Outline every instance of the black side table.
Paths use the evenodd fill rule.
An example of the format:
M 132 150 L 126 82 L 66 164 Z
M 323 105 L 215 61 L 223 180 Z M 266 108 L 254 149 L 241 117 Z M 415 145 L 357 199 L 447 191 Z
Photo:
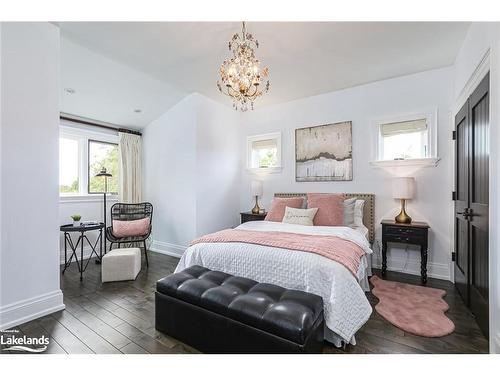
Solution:
M 387 242 L 410 244 L 420 246 L 421 254 L 421 280 L 424 285 L 427 281 L 427 268 L 428 246 L 428 229 L 430 228 L 428 224 L 424 222 L 413 222 L 409 224 L 396 223 L 394 220 L 382 220 L 382 276 L 386 276 L 387 262 Z
M 83 224 L 79 226 L 73 226 L 73 224 L 68 224 L 60 226 L 60 231 L 64 232 L 65 242 L 65 264 L 62 273 L 64 274 L 65 270 L 69 267 L 74 256 L 80 275 L 80 280 L 83 280 L 83 273 L 86 269 L 91 259 L 93 254 L 95 254 L 97 258 L 96 262 L 100 262 L 102 258 L 102 246 L 104 223 L 100 223 L 98 224 Z M 83 253 L 84 241 L 86 241 L 92 250 L 89 257 L 84 265 Z M 98 230 L 99 234 L 94 244 L 91 243 L 85 232 Z M 78 232 L 79 234 L 77 242 L 74 243 L 69 233 Z M 69 259 L 67 257 L 67 252 L 68 244 L 72 252 L 72 253 Z M 77 252 L 80 245 L 80 261 L 78 258 Z M 99 244 L 99 255 L 97 252 L 97 247 Z
M 260 221 L 264 220 L 267 214 L 267 212 L 262 214 L 255 214 L 251 212 L 243 212 L 241 213 L 240 214 L 241 218 L 241 222 L 242 224 L 249 221 Z

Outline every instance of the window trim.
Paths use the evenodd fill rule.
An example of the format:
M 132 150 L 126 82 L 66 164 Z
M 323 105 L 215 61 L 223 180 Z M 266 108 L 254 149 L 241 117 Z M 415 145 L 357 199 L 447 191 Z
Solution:
M 88 141 L 91 139 L 95 141 L 116 144 L 118 144 L 119 140 L 118 134 L 112 134 L 94 130 L 84 129 L 71 125 L 68 121 L 61 121 L 59 129 L 59 138 L 63 137 L 78 140 L 79 144 L 79 192 L 74 194 L 70 193 L 62 194 L 59 191 L 59 198 L 61 202 L 84 200 L 90 200 L 96 197 L 96 194 L 103 194 L 101 193 L 95 193 L 89 194 L 88 189 L 89 183 L 88 179 L 89 171 L 89 152 Z M 108 193 L 108 195 L 117 197 L 118 193 Z
M 438 108 L 429 108 L 418 111 L 394 116 L 384 117 L 372 120 L 372 138 L 374 139 L 372 160 L 369 164 L 376 167 L 412 166 L 437 166 L 439 160 L 437 146 L 437 132 Z M 428 126 L 428 156 L 423 158 L 412 158 L 401 160 L 389 160 L 381 159 L 382 144 L 383 140 L 380 133 L 380 126 L 384 124 L 417 120 L 425 118 Z
M 91 192 L 90 189 L 90 142 L 105 144 L 112 145 L 118 147 L 119 145 L 120 144 L 108 141 L 104 141 L 91 138 L 88 138 L 87 141 L 87 194 L 89 195 L 104 194 L 104 192 Z M 107 194 L 114 195 L 118 195 L 118 192 L 107 192 Z
M 247 136 L 247 144 L 246 151 L 247 155 L 246 160 L 246 168 L 248 172 L 255 173 L 260 173 L 264 174 L 271 173 L 280 173 L 282 170 L 282 155 L 281 136 L 281 132 L 273 132 L 271 133 L 259 134 L 255 135 Z M 258 168 L 252 167 L 252 143 L 256 141 L 271 140 L 276 140 L 277 148 L 277 167 L 256 167 Z

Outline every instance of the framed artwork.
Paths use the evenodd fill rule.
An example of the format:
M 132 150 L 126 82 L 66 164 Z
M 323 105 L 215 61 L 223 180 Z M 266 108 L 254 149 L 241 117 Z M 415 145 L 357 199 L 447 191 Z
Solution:
M 301 182 L 330 181 L 351 181 L 353 177 L 352 154 L 352 121 L 295 129 L 295 149 L 296 171 L 296 181 Z

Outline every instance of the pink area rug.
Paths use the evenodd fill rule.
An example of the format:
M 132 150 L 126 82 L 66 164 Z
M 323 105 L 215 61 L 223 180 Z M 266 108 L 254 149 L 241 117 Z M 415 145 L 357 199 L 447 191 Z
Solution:
M 383 280 L 375 276 L 371 276 L 370 281 L 374 287 L 372 293 L 379 299 L 379 303 L 375 307 L 376 311 L 384 318 L 397 327 L 405 331 L 419 336 L 430 337 L 441 337 L 449 334 L 453 332 L 455 328 L 454 324 L 444 313 L 450 308 L 443 298 L 446 293 L 444 290 L 390 281 Z

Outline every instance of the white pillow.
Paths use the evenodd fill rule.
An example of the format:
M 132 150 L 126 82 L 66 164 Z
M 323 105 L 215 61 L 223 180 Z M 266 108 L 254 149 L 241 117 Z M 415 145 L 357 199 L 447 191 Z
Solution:
M 363 221 L 363 215 L 365 200 L 361 200 L 357 199 L 355 203 L 354 214 L 354 224 L 352 224 L 356 227 L 362 227 L 364 226 Z
M 350 227 L 354 225 L 354 214 L 356 198 L 350 198 L 344 200 L 344 226 L 348 226 Z
M 282 222 L 285 223 L 302 225 L 309 226 L 313 226 L 313 220 L 318 210 L 318 208 L 301 209 L 293 208 L 287 206 L 285 209 L 285 213 Z

